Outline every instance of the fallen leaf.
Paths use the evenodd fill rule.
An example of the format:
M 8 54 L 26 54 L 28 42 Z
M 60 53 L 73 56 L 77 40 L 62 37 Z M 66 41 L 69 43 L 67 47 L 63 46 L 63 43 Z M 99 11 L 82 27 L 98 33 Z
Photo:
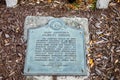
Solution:
M 48 0 L 48 3 L 51 3 L 52 1 L 53 0 Z
M 10 40 L 6 39 L 4 40 L 5 46 L 10 45 L 9 41 Z
M 91 4 L 95 1 L 93 0 L 88 0 L 87 2 L 90 4 Z
M 37 0 L 36 3 L 39 4 L 40 2 L 40 0 Z
M 18 33 L 20 29 L 19 27 L 17 28 L 16 29 L 16 33 Z
M 89 59 L 89 64 L 91 69 L 94 65 L 94 63 L 93 59 Z
M 115 60 L 115 64 L 118 63 L 119 60 L 117 60 L 119 59 Z
M 76 3 L 79 4 L 84 0 L 76 0 Z

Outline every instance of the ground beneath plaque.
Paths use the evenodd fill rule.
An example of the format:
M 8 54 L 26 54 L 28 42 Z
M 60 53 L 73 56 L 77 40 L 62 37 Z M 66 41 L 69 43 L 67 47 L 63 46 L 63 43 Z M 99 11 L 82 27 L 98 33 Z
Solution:
M 5 5 L 0 5 L 0 80 L 25 80 L 25 76 L 23 76 L 23 68 L 26 49 L 26 42 L 24 42 L 23 37 L 23 30 L 25 18 L 27 16 L 33 15 L 35 16 L 39 15 L 40 16 L 49 16 L 60 17 L 64 16 L 69 17 L 73 16 L 84 17 L 89 19 L 89 25 L 90 39 L 90 43 L 89 41 L 90 48 L 88 49 L 89 53 L 87 56 L 88 56 L 88 63 L 90 70 L 89 80 L 119 80 L 120 78 L 120 4 L 113 5 L 109 6 L 109 8 L 105 10 L 89 10 L 85 11 L 77 10 L 69 10 L 65 7 L 64 6 L 60 6 L 52 7 L 52 5 L 44 4 L 35 5 L 27 4 L 22 4 L 24 5 L 19 5 L 15 8 L 6 8 Z

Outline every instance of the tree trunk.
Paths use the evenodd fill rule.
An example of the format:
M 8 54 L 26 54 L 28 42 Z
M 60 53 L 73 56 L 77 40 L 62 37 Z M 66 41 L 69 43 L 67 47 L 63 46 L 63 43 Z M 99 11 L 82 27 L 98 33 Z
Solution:
M 96 7 L 99 9 L 104 9 L 108 8 L 108 5 L 111 0 L 97 0 Z
M 6 3 L 7 7 L 13 7 L 17 5 L 18 0 L 6 0 Z

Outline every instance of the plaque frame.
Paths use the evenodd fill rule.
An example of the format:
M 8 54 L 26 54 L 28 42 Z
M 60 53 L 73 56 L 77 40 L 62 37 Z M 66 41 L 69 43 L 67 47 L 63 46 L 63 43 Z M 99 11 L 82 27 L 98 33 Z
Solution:
M 28 30 L 28 40 L 27 45 L 29 45 L 29 41 L 30 35 L 29 33 L 33 31 L 32 30 L 38 29 L 44 27 L 42 28 L 47 27 L 49 27 L 55 30 L 57 30 L 62 29 L 60 25 L 62 25 L 63 28 L 67 28 L 66 27 L 77 30 L 81 33 L 78 35 L 82 35 L 83 41 L 83 50 L 84 48 L 83 53 L 84 56 L 82 57 L 84 57 L 83 61 L 84 59 L 83 64 L 84 70 L 81 70 L 81 72 L 70 72 L 72 73 L 68 72 L 66 73 L 64 72 L 65 73 L 55 72 L 49 72 L 49 71 L 45 73 L 43 72 L 44 73 L 41 72 L 37 73 L 39 72 L 35 73 L 34 72 L 32 73 L 28 71 L 31 69 L 28 69 L 28 65 L 27 67 L 28 63 L 29 56 L 28 55 L 30 51 L 29 51 L 27 47 L 27 53 L 26 57 L 25 62 L 24 74 L 27 75 L 87 75 L 87 66 L 86 61 L 85 48 L 85 44 L 84 40 L 85 42 L 84 37 L 84 30 L 82 29 L 80 29 L 73 27 L 65 25 L 65 24 L 62 20 L 57 18 L 58 19 L 55 18 L 53 19 L 51 19 L 48 23 L 48 24 L 41 27 L 31 28 Z M 55 23 L 53 22 L 59 22 L 56 24 L 60 26 L 59 27 L 54 25 L 51 26 L 51 24 Z

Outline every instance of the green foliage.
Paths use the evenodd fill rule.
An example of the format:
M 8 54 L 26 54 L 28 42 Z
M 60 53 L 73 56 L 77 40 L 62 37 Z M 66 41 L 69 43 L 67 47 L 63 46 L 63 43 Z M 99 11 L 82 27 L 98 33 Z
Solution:
M 90 9 L 95 10 L 96 8 L 96 4 L 97 0 L 94 0 L 92 4 L 91 5 Z

